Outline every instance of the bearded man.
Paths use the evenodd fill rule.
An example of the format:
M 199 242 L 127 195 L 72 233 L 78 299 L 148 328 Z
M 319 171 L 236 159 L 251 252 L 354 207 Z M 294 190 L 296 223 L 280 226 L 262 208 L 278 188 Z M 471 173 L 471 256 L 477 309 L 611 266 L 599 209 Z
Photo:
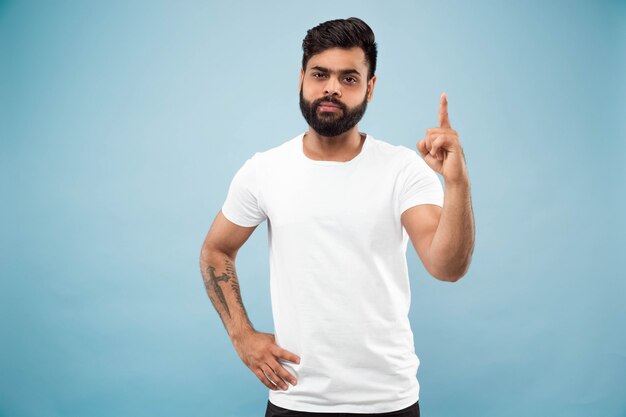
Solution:
M 376 81 L 377 46 L 371 28 L 359 18 L 329 20 L 309 30 L 303 42 L 303 57 L 299 83 L 300 107 L 309 129 L 278 146 L 251 156 L 234 176 L 221 211 L 217 214 L 202 246 L 200 264 L 207 291 L 242 361 L 270 391 L 265 416 L 337 416 L 342 415 L 419 416 L 419 385 L 416 374 L 419 363 L 409 320 L 410 290 L 406 253 L 409 237 L 426 270 L 438 280 L 455 282 L 467 273 L 474 247 L 474 226 L 468 174 L 457 132 L 450 127 L 446 93 L 442 94 L 439 105 L 439 127 L 429 128 L 414 150 L 389 143 L 359 131 L 358 124 L 372 98 Z M 244 309 L 235 268 L 235 255 L 259 224 L 267 220 L 270 251 L 270 289 L 275 334 L 256 332 Z M 437 175 L 445 180 L 445 193 Z

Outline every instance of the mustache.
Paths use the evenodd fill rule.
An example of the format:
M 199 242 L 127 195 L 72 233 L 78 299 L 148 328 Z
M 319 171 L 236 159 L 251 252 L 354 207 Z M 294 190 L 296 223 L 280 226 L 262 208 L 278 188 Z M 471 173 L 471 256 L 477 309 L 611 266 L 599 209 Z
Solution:
M 313 104 L 314 108 L 317 108 L 323 102 L 327 102 L 335 104 L 340 107 L 343 111 L 347 110 L 347 106 L 336 98 L 332 96 L 326 96 L 314 101 Z

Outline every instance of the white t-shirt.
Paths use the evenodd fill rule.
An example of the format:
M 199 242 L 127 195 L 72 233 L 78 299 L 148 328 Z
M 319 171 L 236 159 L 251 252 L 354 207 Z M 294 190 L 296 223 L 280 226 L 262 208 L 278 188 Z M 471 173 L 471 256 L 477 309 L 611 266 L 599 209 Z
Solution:
M 298 379 L 297 386 L 289 385 L 287 391 L 269 389 L 269 400 L 278 407 L 307 412 L 361 413 L 383 413 L 407 408 L 419 399 L 419 386 L 416 376 L 419 360 L 415 353 L 413 335 L 409 322 L 410 290 L 406 253 L 409 238 L 399 216 L 408 208 L 422 204 L 443 205 L 443 189 L 437 175 L 414 150 L 382 141 L 368 135 L 359 154 L 348 162 L 311 160 L 303 153 L 303 133 L 288 141 L 267 151 L 256 153 L 244 163 L 232 180 L 222 211 L 226 218 L 240 226 L 255 226 L 267 219 L 270 263 L 270 289 L 276 344 L 302 358 L 299 365 L 280 359 L 281 364 Z

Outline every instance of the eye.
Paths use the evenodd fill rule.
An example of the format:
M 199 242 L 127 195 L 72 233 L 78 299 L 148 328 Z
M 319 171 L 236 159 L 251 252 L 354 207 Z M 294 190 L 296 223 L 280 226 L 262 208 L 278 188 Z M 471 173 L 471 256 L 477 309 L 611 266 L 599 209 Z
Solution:
M 348 76 L 350 77 L 346 77 L 345 79 L 349 84 L 353 84 L 357 82 L 358 80 L 354 77 Z
M 326 74 L 317 72 L 315 73 L 314 73 L 311 75 L 315 78 L 321 78 L 326 76 Z

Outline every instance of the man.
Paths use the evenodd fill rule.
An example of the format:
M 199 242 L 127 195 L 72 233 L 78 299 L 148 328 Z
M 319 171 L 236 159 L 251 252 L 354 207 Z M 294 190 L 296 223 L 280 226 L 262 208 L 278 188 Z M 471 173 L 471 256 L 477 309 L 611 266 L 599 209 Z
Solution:
M 440 98 L 439 127 L 428 129 L 415 151 L 376 139 L 358 130 L 358 124 L 374 92 L 377 48 L 371 28 L 358 18 L 327 21 L 308 31 L 303 43 L 303 58 L 299 86 L 301 111 L 309 126 L 307 131 L 275 148 L 253 154 L 233 177 L 225 203 L 209 230 L 201 252 L 201 268 L 209 297 L 217 310 L 240 358 L 270 391 L 265 416 L 290 415 L 316 415 L 333 416 L 345 413 L 368 415 L 419 416 L 419 385 L 415 375 L 419 364 L 408 317 L 410 297 L 406 250 L 409 237 L 427 271 L 439 280 L 455 282 L 468 271 L 474 244 L 474 227 L 468 175 L 457 132 L 450 127 L 445 92 Z M 268 222 L 270 253 L 270 285 L 275 335 L 255 331 L 241 299 L 235 267 L 236 253 L 263 220 Z M 445 195 L 435 171 L 444 177 Z

